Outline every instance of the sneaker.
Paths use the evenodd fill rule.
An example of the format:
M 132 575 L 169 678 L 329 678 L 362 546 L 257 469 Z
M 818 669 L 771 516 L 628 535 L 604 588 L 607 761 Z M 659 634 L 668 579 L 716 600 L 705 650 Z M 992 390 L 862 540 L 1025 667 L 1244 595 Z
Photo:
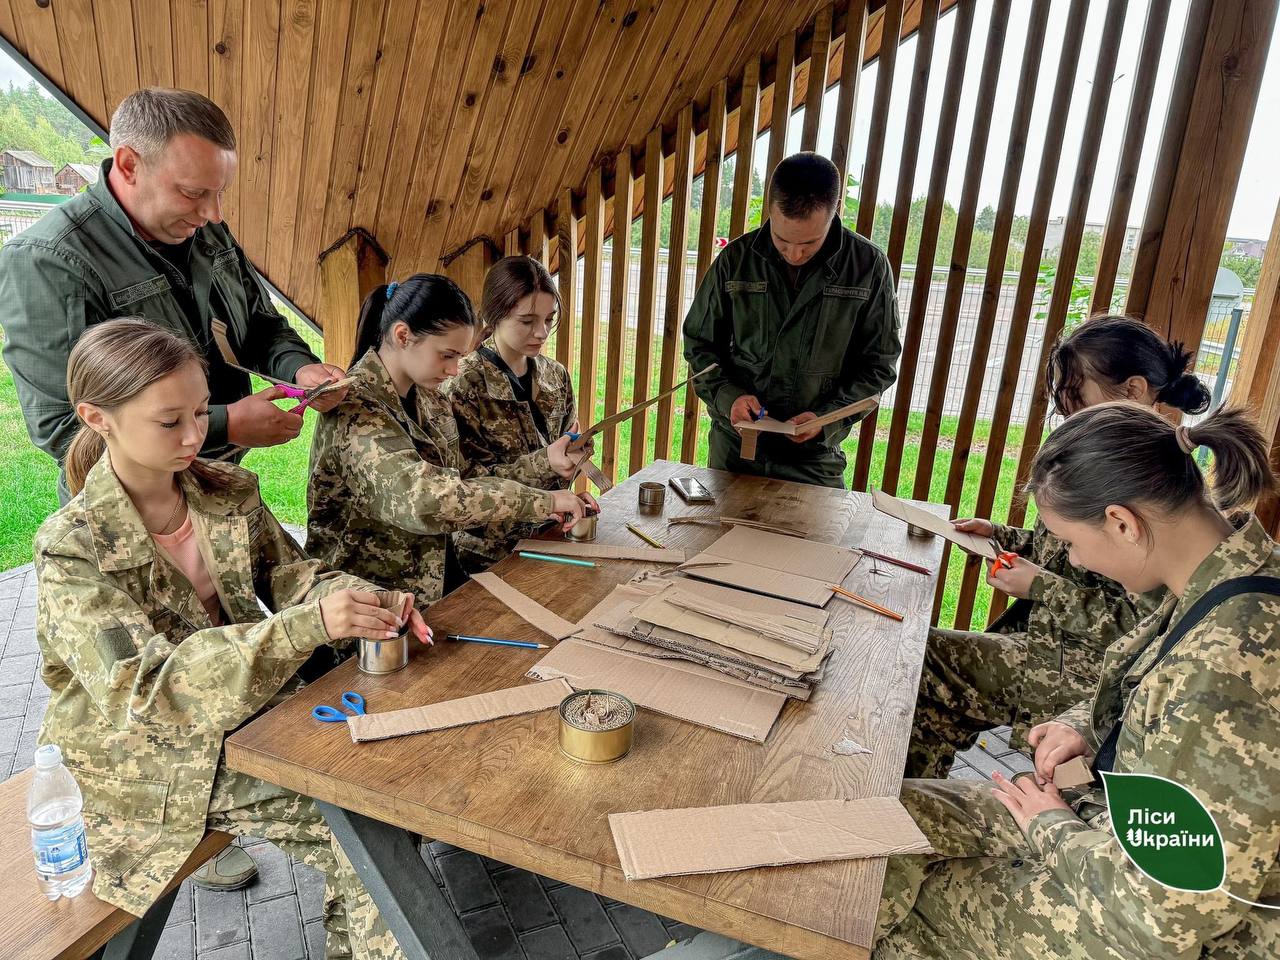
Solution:
M 232 844 L 203 865 L 192 874 L 193 883 L 203 888 L 216 891 L 236 891 L 249 885 L 258 877 L 258 870 L 253 860 L 245 850 L 238 845 Z

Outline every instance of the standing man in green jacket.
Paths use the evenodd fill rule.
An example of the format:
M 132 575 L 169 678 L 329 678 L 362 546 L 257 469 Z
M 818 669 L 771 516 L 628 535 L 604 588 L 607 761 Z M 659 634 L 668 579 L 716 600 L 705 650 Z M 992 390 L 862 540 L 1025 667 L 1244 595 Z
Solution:
M 306 388 L 343 376 L 343 369 L 320 362 L 272 305 L 266 289 L 222 219 L 222 197 L 234 178 L 237 162 L 235 133 L 222 110 L 203 95 L 188 91 L 148 87 L 125 97 L 111 119 L 111 158 L 103 162 L 100 180 L 0 248 L 0 303 L 4 303 L 5 361 L 12 372 L 31 441 L 61 464 L 79 423 L 66 394 L 66 369 L 71 348 L 89 326 L 120 316 L 142 316 L 194 342 L 208 363 L 209 426 L 201 457 L 217 458 L 237 447 L 265 447 L 287 442 L 299 435 L 303 417 L 273 405 L 284 394 L 276 386 L 253 394 L 248 375 L 226 364 L 211 334 L 213 319 L 225 322 L 230 343 L 241 365 Z M 195 881 L 211 889 L 237 889 L 251 883 L 258 871 L 241 847 L 232 847 L 197 871 Z M 323 411 L 334 407 L 346 392 L 327 394 L 311 406 Z M 62 504 L 71 498 L 62 472 L 57 486 Z
M 742 460 L 736 424 L 756 419 L 764 412 L 777 419 L 802 424 L 865 397 L 878 395 L 894 381 L 901 347 L 894 280 L 885 255 L 868 240 L 846 229 L 838 218 L 845 190 L 833 162 L 814 153 L 799 153 L 782 160 L 772 176 L 768 193 L 768 217 L 761 227 L 734 240 L 715 260 L 700 286 L 684 325 L 684 354 L 692 371 L 717 363 L 719 367 L 696 382 L 696 390 L 712 414 L 709 464 L 712 468 L 843 488 L 846 459 L 841 447 L 857 416 L 792 435 L 761 434 L 755 460 Z
M 120 316 L 142 316 L 195 342 L 208 363 L 211 395 L 208 435 L 201 456 L 215 458 L 235 447 L 265 447 L 289 441 L 299 434 L 303 418 L 271 403 L 284 395 L 275 387 L 252 394 L 249 376 L 225 363 L 210 331 L 214 318 L 226 323 L 229 341 L 241 365 L 306 388 L 343 376 L 342 369 L 320 362 L 272 305 L 266 289 L 222 219 L 222 197 L 234 178 L 237 162 L 235 133 L 223 111 L 205 96 L 188 91 L 148 87 L 125 97 L 111 119 L 111 153 L 97 182 L 0 248 L 0 302 L 4 302 L 5 360 L 12 372 L 31 440 L 60 464 L 78 423 L 66 396 L 66 365 L 71 348 L 88 326 Z M 336 391 L 312 404 L 317 410 L 328 410 L 342 398 Z M 59 477 L 59 498 L 68 500 L 64 477 Z

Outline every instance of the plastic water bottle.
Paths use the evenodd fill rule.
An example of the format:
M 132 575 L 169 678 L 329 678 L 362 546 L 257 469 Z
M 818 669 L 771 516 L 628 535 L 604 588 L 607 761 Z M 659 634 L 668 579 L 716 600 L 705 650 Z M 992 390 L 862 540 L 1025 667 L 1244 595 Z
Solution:
M 82 794 L 74 778 L 64 765 L 60 748 L 53 743 L 38 747 L 35 753 L 36 772 L 28 796 L 28 813 L 36 871 L 42 891 L 51 902 L 62 896 L 74 897 L 85 889 L 92 875 L 82 814 Z

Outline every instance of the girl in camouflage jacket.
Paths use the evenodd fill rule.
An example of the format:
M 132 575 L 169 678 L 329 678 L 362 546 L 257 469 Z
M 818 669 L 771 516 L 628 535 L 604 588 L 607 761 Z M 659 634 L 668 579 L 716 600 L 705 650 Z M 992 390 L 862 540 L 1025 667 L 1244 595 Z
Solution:
M 986 632 L 931 629 L 926 652 L 906 770 L 907 777 L 946 777 L 956 753 L 970 748 L 982 732 L 1001 725 L 1012 725 L 1014 746 L 1024 747 L 1029 729 L 1094 693 L 1106 649 L 1155 609 L 1162 596 L 1132 596 L 1112 580 L 1071 564 L 1064 545 L 1039 523 L 1030 531 L 978 519 L 955 521 L 958 529 L 995 540 L 1002 550 L 1019 555 L 1011 568 L 1000 568 L 987 582 L 1018 600 Z M 1211 400 L 1204 384 L 1187 369 L 1190 357 L 1180 344 L 1167 342 L 1142 322 L 1119 316 L 1099 316 L 1083 322 L 1055 345 L 1048 362 L 1047 383 L 1057 412 L 1065 416 L 1107 400 L 1122 399 L 1200 414 Z
M 206 434 L 209 391 L 201 360 L 189 342 L 142 319 L 124 318 L 98 324 L 83 335 L 69 354 L 67 392 L 83 425 L 68 450 L 66 470 L 74 498 L 41 526 L 34 544 L 38 584 L 37 635 L 51 699 L 40 730 L 40 742 L 58 744 L 81 787 L 96 897 L 141 917 L 211 829 L 270 839 L 289 855 L 327 873 L 325 922 L 331 956 L 398 958 L 402 955 L 312 800 L 227 768 L 222 741 L 232 731 L 297 683 L 293 675 L 317 647 L 349 637 L 394 637 L 406 623 L 424 641 L 430 633 L 405 595 L 392 596 L 353 576 L 332 572 L 305 556 L 261 502 L 256 476 L 235 465 L 196 460 Z
M 502 258 L 486 275 L 479 316 L 481 346 L 459 362 L 458 373 L 444 387 L 457 421 L 462 454 L 468 463 L 489 468 L 512 461 L 546 447 L 552 440 L 579 429 L 571 379 L 564 366 L 542 352 L 561 307 L 559 293 L 549 273 L 539 261 L 524 255 Z M 495 522 L 475 531 L 458 534 L 454 539 L 467 572 L 478 572 L 509 553 L 517 540 L 531 532 L 534 526 L 526 523 Z M 555 475 L 547 485 L 549 489 L 565 489 L 568 479 Z
M 333 566 L 416 594 L 421 601 L 432 602 L 446 593 L 446 570 L 453 558 L 451 534 L 489 522 L 563 520 L 566 529 L 583 516 L 587 503 L 569 491 L 545 489 L 573 472 L 577 462 L 567 453 L 568 437 L 502 464 L 469 463 L 460 449 L 458 427 L 449 398 L 439 391 L 446 379 L 456 374 L 459 359 L 472 350 L 476 324 L 470 301 L 457 285 L 444 276 L 418 274 L 403 282 L 376 288 L 362 307 L 351 374 L 355 378 L 344 401 L 319 421 L 313 441 L 308 499 L 308 551 Z M 462 577 L 451 572 L 448 588 Z

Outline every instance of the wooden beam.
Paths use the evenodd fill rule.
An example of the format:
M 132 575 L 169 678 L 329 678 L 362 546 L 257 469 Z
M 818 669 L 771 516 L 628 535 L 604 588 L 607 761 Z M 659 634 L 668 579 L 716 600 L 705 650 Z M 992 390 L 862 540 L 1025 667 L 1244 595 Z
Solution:
M 732 201 L 729 238 L 733 239 L 745 232 L 754 164 L 755 134 L 759 104 L 760 58 L 754 55 L 745 66 L 742 83 L 742 100 L 739 112 L 738 139 L 739 147 L 736 154 L 734 187 Z M 657 196 L 658 203 L 661 199 L 660 192 Z
M 353 362 L 357 323 L 364 300 L 375 288 L 386 282 L 386 265 L 377 247 L 361 232 L 349 235 L 344 242 L 326 252 L 320 262 L 320 298 L 315 318 L 323 331 L 325 361 L 346 368 Z
M 650 132 L 646 143 L 644 183 L 644 206 L 638 300 L 632 404 L 639 403 L 649 397 L 653 329 L 655 324 L 659 244 L 659 233 L 663 167 L 661 126 L 655 126 Z M 630 453 L 627 472 L 628 477 L 641 469 L 646 463 L 648 415 L 647 411 L 631 420 Z
M 833 7 L 827 4 L 818 13 L 815 20 L 812 44 L 808 66 L 808 78 L 801 143 L 801 151 L 816 151 L 826 84 L 829 54 L 832 36 Z
M 534 212 L 530 220 L 528 254 L 546 267 L 550 266 L 549 236 L 547 228 L 547 216 L 545 210 L 540 209 Z
M 480 242 L 475 243 L 453 258 L 443 268 L 442 272 L 456 282 L 476 306 L 481 302 L 485 277 L 496 260 L 490 243 Z
M 613 199 L 614 215 L 606 361 L 605 418 L 615 414 L 620 410 L 625 341 L 628 323 L 631 256 L 631 212 L 633 204 L 634 178 L 631 171 L 630 148 L 625 148 L 617 154 L 615 166 L 617 174 Z M 611 482 L 617 479 L 619 433 L 616 425 L 606 430 L 603 438 L 602 471 Z
M 578 248 L 577 223 L 573 209 L 572 190 L 566 187 L 562 192 L 556 221 L 557 237 L 558 286 L 561 298 L 561 306 L 556 334 L 556 359 L 568 371 L 572 371 L 576 330 L 576 304 L 577 252 Z
M 601 191 L 601 169 L 597 164 L 588 175 L 584 223 L 585 254 L 584 258 L 578 398 L 580 424 L 584 427 L 595 421 L 602 283 L 604 201 Z
M 674 386 L 681 327 L 684 317 L 684 294 L 685 264 L 688 245 L 693 140 L 692 117 L 693 111 L 691 102 L 681 110 L 678 119 L 675 159 L 675 182 L 672 194 L 672 210 L 668 251 L 667 276 L 659 389 L 664 392 Z M 654 459 L 666 459 L 670 453 L 674 423 L 673 414 L 674 398 L 669 396 L 657 402 Z
M 767 163 L 765 174 L 765 195 L 762 218 L 767 220 L 769 205 L 769 183 L 778 164 L 786 157 L 794 83 L 795 53 L 796 40 L 794 32 L 780 38 L 777 45 L 776 72 L 772 89 L 772 115 Z
M 851 0 L 843 46 L 835 120 L 831 158 L 839 171 L 843 197 L 851 170 L 850 148 L 857 101 L 859 80 L 862 72 L 867 22 L 867 0 Z

